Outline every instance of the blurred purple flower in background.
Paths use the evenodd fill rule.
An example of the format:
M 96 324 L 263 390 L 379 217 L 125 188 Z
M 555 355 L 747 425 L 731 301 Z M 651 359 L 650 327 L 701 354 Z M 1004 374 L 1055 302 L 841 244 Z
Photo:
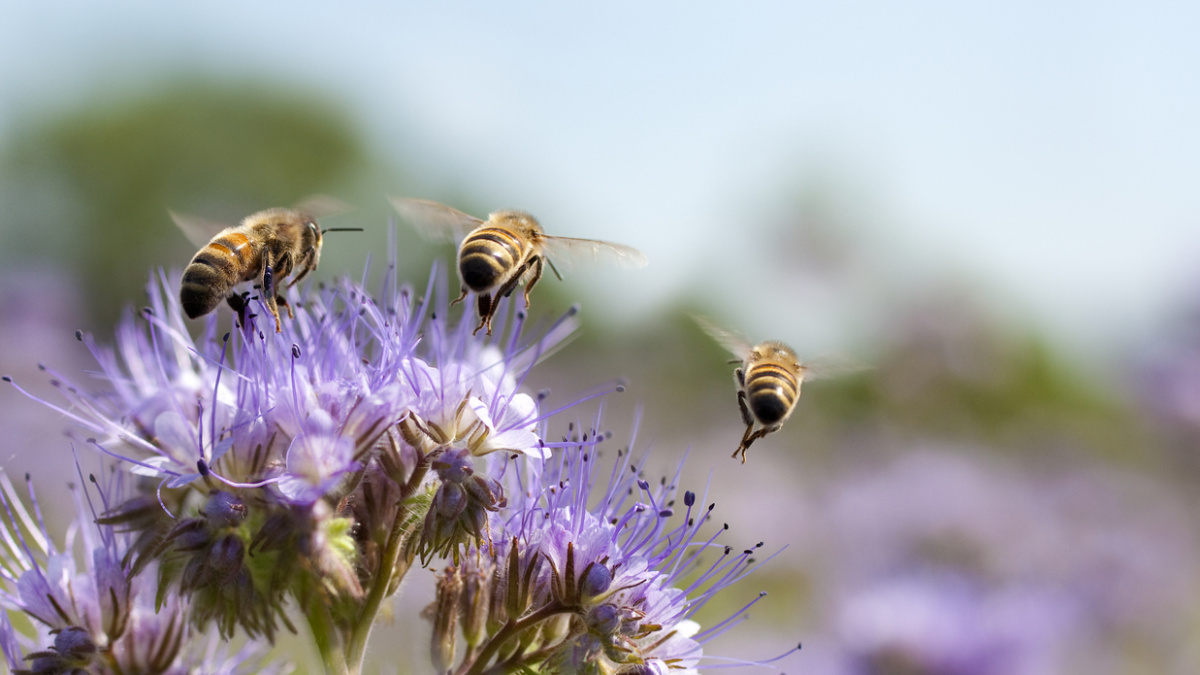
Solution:
M 814 647 L 836 672 L 876 674 L 893 672 L 956 675 L 960 673 L 1135 672 L 1144 667 L 1157 672 L 1191 672 L 1190 627 L 1198 617 L 1193 600 L 1200 586 L 1196 567 L 1197 544 L 1185 506 L 1153 481 L 1120 472 L 1066 467 L 1053 471 L 1023 473 L 981 455 L 943 450 L 914 451 L 867 470 L 848 471 L 811 494 L 808 511 L 822 516 L 805 520 L 795 534 L 818 598 L 816 612 L 836 629 L 833 641 Z M 1164 630 L 1164 621 L 1178 630 Z

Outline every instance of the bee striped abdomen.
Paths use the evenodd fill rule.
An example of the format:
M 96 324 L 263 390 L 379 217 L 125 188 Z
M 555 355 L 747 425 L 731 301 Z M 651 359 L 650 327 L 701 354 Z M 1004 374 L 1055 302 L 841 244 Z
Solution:
M 463 283 L 472 291 L 478 293 L 486 292 L 500 283 L 508 273 L 516 268 L 524 257 L 525 245 L 520 238 L 503 228 L 483 227 L 471 233 L 462 243 L 459 256 L 459 270 Z
M 772 425 L 780 422 L 787 417 L 794 406 L 799 394 L 799 387 L 795 376 L 784 367 L 771 363 L 763 363 L 751 367 L 745 377 L 745 391 L 749 406 L 756 419 L 764 425 Z
M 189 318 L 196 318 L 212 311 L 221 302 L 236 283 L 257 276 L 257 270 L 254 264 L 256 250 L 246 235 L 239 232 L 232 232 L 218 236 L 196 254 L 183 273 L 180 299 L 183 309 Z

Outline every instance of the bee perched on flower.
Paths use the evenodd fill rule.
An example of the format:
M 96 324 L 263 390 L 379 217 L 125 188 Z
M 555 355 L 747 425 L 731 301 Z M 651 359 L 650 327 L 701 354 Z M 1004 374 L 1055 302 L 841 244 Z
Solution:
M 445 563 L 438 585 L 432 660 L 438 670 L 477 673 L 530 669 L 548 672 L 641 672 L 694 669 L 708 636 L 691 617 L 697 606 L 751 569 L 752 546 L 742 554 L 700 538 L 709 511 L 693 515 L 694 494 L 685 494 L 686 522 L 668 526 L 675 486 L 640 482 L 627 454 L 600 504 L 587 508 L 600 483 L 593 475 L 599 434 L 551 440 L 550 425 L 567 406 L 550 411 L 523 387 L 535 365 L 558 348 L 579 324 L 575 307 L 551 322 L 535 322 L 511 305 L 495 314 L 492 335 L 477 335 L 471 316 L 449 321 L 444 276 L 435 269 L 422 293 L 396 283 L 391 273 L 376 295 L 349 281 L 286 292 L 295 317 L 274 331 L 248 314 L 239 330 L 224 334 L 211 314 L 194 337 L 189 331 L 171 274 L 157 273 L 149 284 L 149 306 L 121 322 L 111 348 L 80 332 L 76 336 L 98 361 L 99 386 L 84 386 L 48 368 L 61 400 L 45 400 L 13 382 L 15 389 L 62 412 L 73 424 L 76 441 L 127 471 L 127 489 L 110 492 L 93 518 L 96 527 L 119 534 L 121 545 L 110 551 L 116 577 L 144 586 L 195 632 L 270 641 L 304 620 L 328 673 L 361 673 L 372 627 L 411 569 Z M 11 664 L 32 660 L 31 672 L 67 672 L 90 657 L 87 640 L 65 630 L 83 626 L 101 654 L 113 640 L 88 625 L 40 610 L 34 600 L 19 609 L 56 632 L 53 645 L 10 657 Z M 681 590 L 681 578 L 711 553 L 710 581 Z M 453 644 L 460 629 L 468 648 L 459 656 Z M 586 398 L 622 389 L 614 384 Z

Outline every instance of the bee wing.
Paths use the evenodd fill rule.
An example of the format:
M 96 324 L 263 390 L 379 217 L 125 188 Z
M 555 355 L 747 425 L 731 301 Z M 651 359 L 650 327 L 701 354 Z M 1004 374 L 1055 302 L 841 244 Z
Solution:
M 294 208 L 315 218 L 319 218 L 343 214 L 353 210 L 353 206 L 346 202 L 328 195 L 316 194 L 306 197 L 296 204 Z
M 205 219 L 197 216 L 169 211 L 171 218 L 187 238 L 197 249 L 205 247 L 218 233 L 231 226 L 229 224 Z
M 835 378 L 855 374 L 871 368 L 868 365 L 841 354 L 824 354 L 810 360 L 804 360 L 801 365 L 804 380 Z
M 481 225 L 483 221 L 451 207 L 430 200 L 392 197 L 390 201 L 402 218 L 412 224 L 422 236 L 435 241 L 448 241 L 455 243 L 462 240 L 467 234 Z
M 693 320 L 711 337 L 739 359 L 744 360 L 748 357 L 754 345 L 746 338 L 740 334 L 720 327 L 704 316 L 698 315 L 692 315 Z
M 648 262 L 646 256 L 638 250 L 628 246 L 609 242 L 587 239 L 541 235 L 541 241 L 546 257 L 557 266 L 570 266 L 575 263 L 584 262 L 602 262 L 626 268 L 643 268 Z

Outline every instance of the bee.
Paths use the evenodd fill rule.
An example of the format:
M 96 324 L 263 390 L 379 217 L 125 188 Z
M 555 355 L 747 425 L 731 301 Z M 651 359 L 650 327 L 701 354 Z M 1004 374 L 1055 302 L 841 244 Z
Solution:
M 854 363 L 836 361 L 828 356 L 818 362 L 802 362 L 792 348 L 779 341 L 765 341 L 753 344 L 740 335 L 718 327 L 702 317 L 694 317 L 700 327 L 736 357 L 731 363 L 740 363 L 734 374 L 739 408 L 746 429 L 740 442 L 732 457 L 740 456 L 743 464 L 746 460 L 746 452 L 754 441 L 780 429 L 793 411 L 800 396 L 802 383 L 806 379 L 830 377 L 860 368 Z
M 291 287 L 318 266 L 324 233 L 330 231 L 361 230 L 361 228 L 341 228 L 319 229 L 313 213 L 322 208 L 324 214 L 330 214 L 340 208 L 327 201 L 310 200 L 308 208 L 271 208 L 247 216 L 240 225 L 231 227 L 172 212 L 171 217 L 191 240 L 202 245 L 183 272 L 180 294 L 181 305 L 188 317 L 194 319 L 211 312 L 224 300 L 238 313 L 240 325 L 245 325 L 249 294 L 232 292 L 240 282 L 256 281 L 263 301 L 274 318 L 277 332 L 281 332 L 279 307 L 283 307 L 291 319 L 292 311 L 280 288 L 285 278 L 297 272 L 286 287 Z
M 394 198 L 393 203 L 398 212 L 425 234 L 437 238 L 444 238 L 448 235 L 460 241 L 458 253 L 458 271 L 462 292 L 451 304 L 461 302 L 470 291 L 475 294 L 480 322 L 474 333 L 485 327 L 491 335 L 491 322 L 501 298 L 509 296 L 519 285 L 524 285 L 525 306 L 529 308 L 529 296 L 547 265 L 561 281 L 561 277 L 553 261 L 567 262 L 585 258 L 597 259 L 603 257 L 625 267 L 643 267 L 648 261 L 642 253 L 628 246 L 602 241 L 546 235 L 538 220 L 528 213 L 516 210 L 504 210 L 491 213 L 485 221 L 439 203 L 418 199 Z

